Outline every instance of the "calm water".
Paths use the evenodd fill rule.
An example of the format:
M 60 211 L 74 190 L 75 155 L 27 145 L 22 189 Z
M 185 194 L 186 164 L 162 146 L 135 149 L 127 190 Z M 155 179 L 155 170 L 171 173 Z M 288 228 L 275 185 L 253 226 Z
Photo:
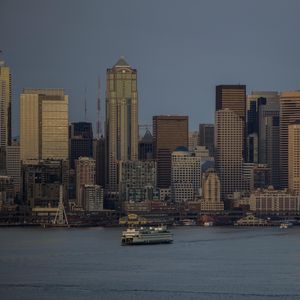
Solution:
M 283 230 L 276 228 L 256 228 L 252 229 L 230 228 L 220 228 L 182 227 L 173 229 L 175 243 L 168 245 L 132 246 L 120 247 L 120 228 L 61 229 L 19 228 L 0 228 L 0 299 L 57 299 L 191 299 L 300 299 L 300 227 Z

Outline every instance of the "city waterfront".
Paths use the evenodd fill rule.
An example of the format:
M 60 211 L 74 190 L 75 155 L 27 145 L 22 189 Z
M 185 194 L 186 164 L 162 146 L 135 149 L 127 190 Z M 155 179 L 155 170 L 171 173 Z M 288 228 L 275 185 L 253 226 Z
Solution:
M 296 226 L 286 230 L 275 227 L 270 228 L 202 227 L 171 227 L 174 237 L 174 244 L 143 246 L 120 246 L 121 228 L 86 228 L 63 229 L 55 228 L 43 229 L 38 227 L 32 228 L 0 228 L 0 291 L 1 299 L 130 299 L 283 299 L 300 299 L 300 289 L 298 279 L 300 275 L 300 227 Z

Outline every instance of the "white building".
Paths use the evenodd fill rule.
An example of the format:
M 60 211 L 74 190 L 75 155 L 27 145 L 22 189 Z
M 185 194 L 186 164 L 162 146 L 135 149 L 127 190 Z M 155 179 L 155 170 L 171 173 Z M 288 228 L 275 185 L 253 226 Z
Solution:
M 184 147 L 178 147 L 172 154 L 171 181 L 171 199 L 177 202 L 188 201 L 193 200 L 201 195 L 201 162 L 202 164 L 201 156 L 196 156 L 195 153 L 188 152 L 188 150 Z
M 250 210 L 252 211 L 265 213 L 274 212 L 278 213 L 281 212 L 295 212 L 300 210 L 300 196 L 288 193 L 287 190 L 276 190 L 271 186 L 267 189 L 258 189 L 250 195 L 250 200 L 249 198 L 250 206 Z

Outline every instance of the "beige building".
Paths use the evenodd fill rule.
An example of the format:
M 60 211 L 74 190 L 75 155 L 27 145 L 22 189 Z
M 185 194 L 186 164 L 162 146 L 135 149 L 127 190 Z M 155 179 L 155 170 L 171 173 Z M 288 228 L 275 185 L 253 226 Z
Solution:
M 76 202 L 78 207 L 83 207 L 84 203 L 83 202 L 83 189 L 84 185 L 94 185 L 95 183 L 96 168 L 94 159 L 87 157 L 79 157 L 79 159 L 75 160 L 76 178 Z
M 249 202 L 251 211 L 266 213 L 274 212 L 278 213 L 293 212 L 299 212 L 300 208 L 300 196 L 289 193 L 287 190 L 276 190 L 271 186 L 267 189 L 258 189 L 250 195 Z
M 298 121 L 288 126 L 288 186 L 290 191 L 295 193 L 299 195 L 300 193 L 300 121 Z
M 5 147 L 11 143 L 11 88 L 11 75 L 9 67 L 5 65 L 4 61 L 0 61 L 0 147 Z
M 280 182 L 281 188 L 288 188 L 288 126 L 294 122 L 300 119 L 300 91 L 294 91 L 292 92 L 284 92 L 280 94 Z
M 203 174 L 202 185 L 203 198 L 201 202 L 201 210 L 204 211 L 219 211 L 224 210 L 224 204 L 222 200 L 221 202 L 220 195 L 220 182 L 219 178 L 217 174 L 213 169 L 209 169 Z
M 227 195 L 232 193 L 243 189 L 242 169 L 243 165 L 243 152 L 244 120 L 236 113 L 229 109 L 223 109 L 216 112 L 215 137 L 215 152 L 216 168 L 220 179 L 221 187 L 221 199 L 223 200 L 229 196 Z
M 64 89 L 24 89 L 20 97 L 20 154 L 21 160 L 36 159 L 68 159 L 68 96 L 64 94 Z
M 118 190 L 118 179 L 117 162 L 120 160 L 125 161 L 138 159 L 138 104 L 137 81 L 137 71 L 131 68 L 123 58 L 120 58 L 116 64 L 111 68 L 107 70 L 106 103 L 106 139 L 107 161 L 107 183 L 110 191 L 115 192 Z

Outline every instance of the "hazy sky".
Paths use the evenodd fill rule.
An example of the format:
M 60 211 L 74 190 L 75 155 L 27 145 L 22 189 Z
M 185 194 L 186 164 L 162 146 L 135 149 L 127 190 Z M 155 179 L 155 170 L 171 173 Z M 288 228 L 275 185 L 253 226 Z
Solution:
M 84 90 L 87 86 L 88 112 L 88 121 L 96 122 L 97 76 L 100 76 L 102 85 L 102 107 L 103 119 L 105 106 L 104 93 L 106 68 L 113 66 L 120 56 L 124 56 L 129 64 L 138 70 L 139 108 L 139 119 L 141 124 L 151 124 L 153 114 L 187 114 L 190 118 L 190 130 L 196 129 L 199 122 L 212 122 L 214 118 L 215 84 L 246 84 L 248 93 L 254 90 L 291 90 L 300 89 L 300 1 L 296 0 L 218 0 L 109 0 L 105 1 L 95 0 L 0 0 L 0 47 L 4 52 L 2 56 L 11 68 L 13 79 L 13 130 L 16 135 L 18 131 L 18 104 L 20 91 L 26 87 L 63 87 L 70 96 L 70 121 L 84 120 Z

